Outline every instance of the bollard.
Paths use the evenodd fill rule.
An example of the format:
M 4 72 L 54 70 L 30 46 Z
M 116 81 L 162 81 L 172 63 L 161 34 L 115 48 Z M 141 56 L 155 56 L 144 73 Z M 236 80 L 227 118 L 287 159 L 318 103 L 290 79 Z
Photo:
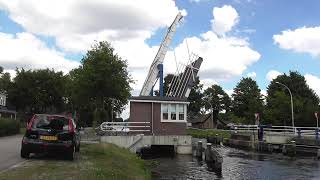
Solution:
M 315 135 L 317 141 L 319 138 L 319 130 L 317 129 L 315 131 Z
M 220 143 L 219 142 L 218 135 L 220 134 L 216 134 L 215 137 L 215 143 L 216 145 Z
M 286 155 L 287 153 L 286 145 L 283 145 L 282 148 L 282 154 Z
M 216 170 L 221 173 L 223 159 L 221 155 L 214 149 L 212 149 L 212 145 L 211 143 L 207 143 L 207 149 L 205 151 L 205 161 L 207 164 L 208 168 L 212 168 Z
M 320 157 L 320 149 L 318 149 L 317 152 L 317 158 L 319 161 Z
M 205 151 L 205 161 L 208 162 L 212 162 L 213 160 L 212 159 L 211 152 L 212 144 L 211 143 L 207 143 L 207 147 Z
M 295 156 L 296 154 L 296 142 L 295 141 L 291 141 L 291 148 L 289 154 L 291 156 Z
M 202 152 L 203 150 L 202 141 L 198 141 L 196 149 L 196 157 L 201 158 L 202 158 Z

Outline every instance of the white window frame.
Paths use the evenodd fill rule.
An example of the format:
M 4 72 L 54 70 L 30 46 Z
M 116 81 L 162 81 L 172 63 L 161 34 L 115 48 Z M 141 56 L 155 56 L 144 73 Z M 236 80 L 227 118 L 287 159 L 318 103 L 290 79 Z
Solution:
M 0 106 L 6 106 L 6 96 L 5 96 L 1 94 L 0 95 Z
M 161 103 L 161 122 L 171 122 L 186 123 L 187 121 L 187 104 L 183 104 L 184 108 L 184 118 L 183 120 L 179 120 L 179 105 L 181 105 L 181 103 Z M 163 104 L 167 104 L 168 106 L 168 120 L 164 119 L 163 118 L 163 109 L 162 111 Z M 171 120 L 171 107 L 172 105 L 176 106 L 176 120 Z

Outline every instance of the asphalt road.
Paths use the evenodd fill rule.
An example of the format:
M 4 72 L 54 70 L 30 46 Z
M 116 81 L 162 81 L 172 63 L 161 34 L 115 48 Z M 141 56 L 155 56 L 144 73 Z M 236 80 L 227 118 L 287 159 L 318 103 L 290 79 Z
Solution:
M 0 172 L 8 168 L 25 160 L 20 157 L 20 149 L 21 145 L 22 135 L 13 135 L 15 136 L 0 137 Z

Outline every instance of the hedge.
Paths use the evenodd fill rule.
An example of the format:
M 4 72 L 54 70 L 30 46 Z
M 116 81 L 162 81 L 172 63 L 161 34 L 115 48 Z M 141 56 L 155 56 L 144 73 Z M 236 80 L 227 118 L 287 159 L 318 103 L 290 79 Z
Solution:
M 216 136 L 217 133 L 219 135 L 217 136 L 222 136 L 224 138 L 229 139 L 231 136 L 231 132 L 226 130 L 214 129 L 187 129 L 188 136 L 189 135 L 190 135 L 195 138 L 201 138 L 212 137 Z
M 6 136 L 10 135 L 17 134 L 20 132 L 20 124 L 18 120 L 11 119 L 5 118 L 0 118 L 0 137 L 2 136 Z

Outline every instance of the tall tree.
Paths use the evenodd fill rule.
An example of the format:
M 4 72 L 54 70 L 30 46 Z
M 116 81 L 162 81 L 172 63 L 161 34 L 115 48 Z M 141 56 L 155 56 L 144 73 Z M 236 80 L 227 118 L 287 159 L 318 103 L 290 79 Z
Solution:
M 16 72 L 17 74 L 8 92 L 9 96 L 8 97 L 11 103 L 16 107 L 18 111 L 27 111 L 33 113 L 55 112 L 62 111 L 64 107 L 64 103 L 65 79 L 62 72 L 56 72 L 53 70 L 46 69 L 40 70 L 28 70 L 20 69 L 22 70 L 17 69 Z
M 130 84 L 132 81 L 127 69 L 127 62 L 119 57 L 114 51 L 114 50 L 108 42 L 98 42 L 86 53 L 81 62 L 81 66 L 70 73 L 70 77 L 73 88 L 71 99 L 79 106 L 88 106 L 88 104 L 94 107 L 95 111 L 94 118 L 97 123 L 107 120 L 111 121 L 112 110 L 119 112 L 123 111 L 123 107 L 127 102 L 127 100 L 130 95 Z
M 231 102 L 230 98 L 227 94 L 222 88 L 221 86 L 217 85 L 211 85 L 213 86 L 209 87 L 205 90 L 204 91 L 204 103 L 205 107 L 207 110 L 211 110 L 213 111 L 214 118 L 217 119 L 218 117 L 219 112 L 223 111 L 227 112 L 230 110 L 230 106 Z M 212 105 L 212 109 L 211 108 Z
M 287 86 L 291 90 L 293 98 L 294 112 L 295 126 L 315 126 L 316 124 L 314 112 L 319 110 L 319 98 L 313 90 L 308 86 L 304 77 L 297 72 L 290 71 L 288 75 L 284 74 L 279 76 L 273 80 L 272 80 L 267 89 L 268 96 L 267 99 L 266 113 L 266 118 L 267 122 L 278 125 L 292 125 L 291 114 L 291 109 L 290 92 L 282 85 L 275 82 L 279 82 Z
M 11 83 L 11 77 L 9 73 L 3 73 L 3 67 L 0 66 L 0 92 L 3 91 L 8 91 L 9 88 Z
M 188 117 L 191 118 L 200 114 L 200 111 L 203 106 L 202 97 L 203 99 L 202 87 L 203 89 L 203 84 L 200 83 L 199 76 L 197 76 L 196 79 L 195 83 L 192 88 L 188 98 L 188 101 L 190 101 L 190 103 L 188 107 Z
M 168 91 L 170 84 L 174 76 L 173 74 L 168 74 L 164 77 L 163 85 L 163 89 L 164 97 Z M 155 90 L 155 92 L 154 90 L 155 96 L 160 96 L 160 94 L 159 90 Z
M 252 78 L 248 77 L 246 78 L 242 78 L 235 88 L 234 87 L 234 91 L 232 95 L 233 100 L 232 101 L 231 109 L 234 115 L 244 120 L 243 121 L 242 123 L 254 124 L 254 114 L 257 113 L 262 113 L 264 108 L 263 103 L 263 99 L 261 93 L 261 91 L 258 86 L 256 82 Z

